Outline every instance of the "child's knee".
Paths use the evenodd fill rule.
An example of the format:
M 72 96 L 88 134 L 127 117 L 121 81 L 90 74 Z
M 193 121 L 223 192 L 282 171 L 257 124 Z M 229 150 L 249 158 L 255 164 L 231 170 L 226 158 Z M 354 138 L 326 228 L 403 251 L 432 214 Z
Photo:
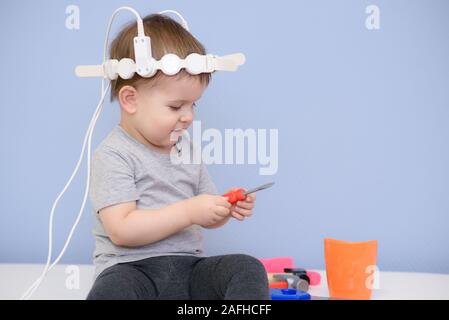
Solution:
M 95 281 L 86 299 L 89 300 L 116 300 L 114 299 L 123 300 L 150 299 L 155 298 L 156 294 L 155 289 L 151 282 L 142 275 L 141 275 L 139 271 L 130 266 L 118 264 L 111 267 L 102 272 Z
M 250 273 L 254 274 L 254 276 L 259 276 L 265 278 L 267 277 L 267 274 L 265 268 L 261 262 L 256 258 L 252 256 L 245 254 L 234 254 L 236 255 L 232 255 L 235 262 L 241 269 L 245 270 Z

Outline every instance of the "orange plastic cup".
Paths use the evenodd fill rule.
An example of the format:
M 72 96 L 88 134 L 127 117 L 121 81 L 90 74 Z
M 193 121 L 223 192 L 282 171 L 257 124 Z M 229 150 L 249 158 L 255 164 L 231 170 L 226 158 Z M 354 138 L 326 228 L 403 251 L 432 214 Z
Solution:
M 350 242 L 326 238 L 324 244 L 326 271 L 329 293 L 331 298 L 353 299 L 366 300 L 371 298 L 372 288 L 370 280 L 373 274 L 369 272 L 376 266 L 378 244 L 376 240 L 372 240 L 364 242 Z

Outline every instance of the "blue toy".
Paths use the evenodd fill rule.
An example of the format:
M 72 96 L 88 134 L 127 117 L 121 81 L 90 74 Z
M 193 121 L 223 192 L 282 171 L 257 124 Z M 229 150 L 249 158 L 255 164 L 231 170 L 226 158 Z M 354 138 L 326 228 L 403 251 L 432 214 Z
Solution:
M 271 299 L 274 300 L 311 300 L 311 295 L 306 292 L 300 290 L 294 289 L 283 289 L 271 288 L 270 291 Z

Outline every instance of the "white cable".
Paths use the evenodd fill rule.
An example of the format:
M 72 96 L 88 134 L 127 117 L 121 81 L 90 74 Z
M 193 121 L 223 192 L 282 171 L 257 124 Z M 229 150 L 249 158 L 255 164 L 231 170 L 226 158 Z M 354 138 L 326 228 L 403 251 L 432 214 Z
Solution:
M 138 36 L 141 37 L 145 36 L 144 32 L 143 23 L 142 19 L 137 11 L 131 7 L 123 6 L 124 7 L 119 7 L 119 8 L 115 10 L 111 16 L 109 26 L 112 24 L 112 20 L 114 19 L 116 14 L 120 11 L 125 10 L 127 10 L 131 12 L 136 16 L 138 31 Z
M 107 87 L 103 92 L 101 98 L 93 116 L 85 136 L 81 154 L 75 169 L 66 185 L 55 201 L 50 214 L 49 231 L 49 250 L 46 265 L 41 275 L 23 295 L 22 294 L 21 300 L 25 299 L 29 299 L 42 282 L 45 276 L 59 261 L 62 257 L 70 241 L 83 213 L 89 189 L 90 177 L 90 165 L 91 143 L 93 131 L 98 118 L 102 110 L 104 98 L 110 87 L 110 82 Z M 71 229 L 63 248 L 58 256 L 53 263 L 49 266 L 51 258 L 52 246 L 52 229 L 54 212 L 57 204 L 76 174 L 78 170 L 84 155 L 86 144 L 86 139 L 88 144 L 87 163 L 87 175 L 86 188 L 82 204 L 76 220 Z
M 104 87 L 104 79 L 102 79 L 101 86 L 101 97 L 86 132 L 80 157 L 74 171 L 62 191 L 54 202 L 50 213 L 49 228 L 49 246 L 47 260 L 45 267 L 41 275 L 27 290 L 20 298 L 22 300 L 30 298 L 40 285 L 48 272 L 57 264 L 62 257 L 70 241 L 83 213 L 89 189 L 90 178 L 91 144 L 92 135 L 98 118 L 102 110 L 104 99 L 111 85 L 110 82 L 105 90 Z M 84 155 L 86 144 L 86 139 L 88 144 L 87 163 L 87 173 L 86 188 L 81 207 L 76 220 L 70 231 L 63 248 L 58 256 L 50 266 L 52 251 L 52 231 L 54 211 L 58 202 L 72 181 L 78 170 Z M 111 27 L 113 20 L 118 12 L 122 10 L 126 10 L 130 11 L 136 15 L 138 27 L 138 36 L 144 36 L 143 22 L 137 11 L 129 7 L 120 7 L 113 13 L 109 21 L 106 34 L 106 38 L 104 43 L 103 62 L 104 63 L 106 59 L 106 51 Z
M 172 13 L 176 15 L 181 19 L 183 27 L 188 31 L 189 31 L 189 28 L 187 22 L 180 13 L 174 10 L 165 10 L 157 13 L 159 14 Z

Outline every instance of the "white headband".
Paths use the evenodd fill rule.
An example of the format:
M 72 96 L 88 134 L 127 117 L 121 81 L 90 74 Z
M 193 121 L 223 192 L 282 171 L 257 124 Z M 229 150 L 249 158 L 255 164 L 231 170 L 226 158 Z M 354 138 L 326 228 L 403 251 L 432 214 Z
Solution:
M 120 77 L 124 79 L 130 79 L 136 73 L 143 77 L 148 78 L 154 76 L 158 70 L 169 76 L 177 74 L 181 69 L 185 69 L 189 74 L 196 75 L 202 73 L 211 73 L 215 71 L 236 71 L 240 65 L 244 64 L 245 60 L 245 56 L 241 53 L 237 53 L 224 56 L 219 56 L 210 54 L 202 55 L 195 53 L 189 54 L 184 60 L 172 53 L 165 54 L 159 61 L 152 57 L 151 43 L 151 39 L 144 34 L 143 22 L 140 16 L 134 9 L 127 7 L 121 7 L 114 12 L 111 21 L 115 15 L 119 10 L 128 10 L 134 13 L 137 19 L 138 34 L 133 40 L 135 57 L 136 62 L 129 58 L 124 58 L 119 61 L 115 59 L 107 60 L 101 65 L 82 65 L 76 67 L 75 72 L 78 77 L 102 77 L 110 80 L 114 80 Z M 173 10 L 164 10 L 158 14 L 172 13 L 176 14 L 181 19 L 183 27 L 188 30 L 188 25 L 184 18 L 177 12 Z

